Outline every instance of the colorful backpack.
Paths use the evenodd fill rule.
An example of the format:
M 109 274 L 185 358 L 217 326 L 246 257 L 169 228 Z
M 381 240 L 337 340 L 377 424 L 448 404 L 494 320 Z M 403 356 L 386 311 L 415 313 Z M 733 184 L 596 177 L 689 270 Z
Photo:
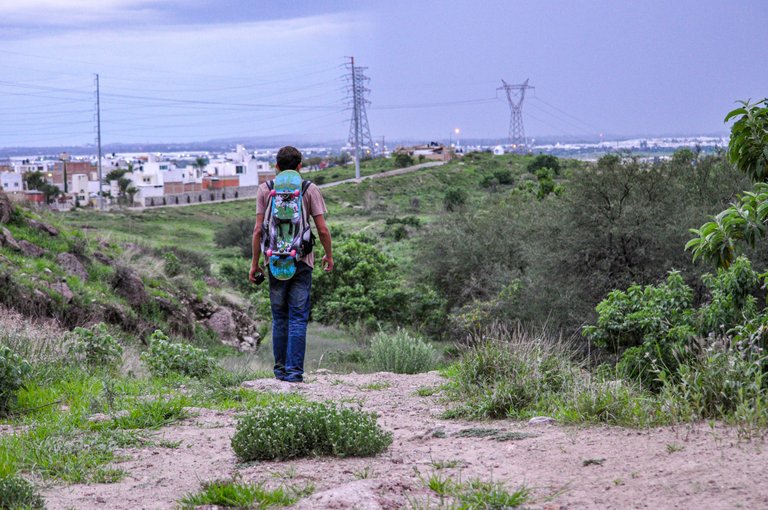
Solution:
M 287 280 L 295 274 L 297 259 L 311 253 L 314 243 L 314 236 L 303 209 L 303 197 L 312 181 L 302 180 L 298 172 L 288 170 L 280 172 L 276 179 L 267 182 L 269 193 L 269 204 L 266 210 L 262 227 L 262 251 L 269 262 L 270 272 L 276 279 Z

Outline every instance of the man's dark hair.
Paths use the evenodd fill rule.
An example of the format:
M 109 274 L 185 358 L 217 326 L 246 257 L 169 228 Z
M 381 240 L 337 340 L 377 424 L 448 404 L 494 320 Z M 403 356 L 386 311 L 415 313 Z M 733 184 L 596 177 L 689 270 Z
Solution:
M 298 167 L 302 160 L 302 155 L 300 151 L 294 147 L 290 146 L 284 146 L 277 152 L 276 163 L 280 170 L 296 170 Z

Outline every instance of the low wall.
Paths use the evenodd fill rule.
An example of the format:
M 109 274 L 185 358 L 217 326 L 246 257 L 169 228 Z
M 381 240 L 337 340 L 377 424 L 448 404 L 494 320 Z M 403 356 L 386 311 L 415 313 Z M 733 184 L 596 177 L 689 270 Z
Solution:
M 168 194 L 158 197 L 145 197 L 142 205 L 146 207 L 197 204 L 237 199 L 256 197 L 258 186 L 245 186 L 243 187 L 229 188 L 214 190 L 206 190 L 173 194 Z

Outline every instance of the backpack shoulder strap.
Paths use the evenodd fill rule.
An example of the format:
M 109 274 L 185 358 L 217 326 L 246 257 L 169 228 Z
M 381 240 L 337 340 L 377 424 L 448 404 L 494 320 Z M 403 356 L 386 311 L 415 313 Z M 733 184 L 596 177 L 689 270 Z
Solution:
M 310 180 L 303 180 L 302 182 L 302 186 L 301 190 L 302 194 L 306 193 L 307 190 L 312 183 L 312 181 Z
M 266 181 L 267 187 L 270 191 L 274 189 L 274 179 L 269 179 L 271 180 Z

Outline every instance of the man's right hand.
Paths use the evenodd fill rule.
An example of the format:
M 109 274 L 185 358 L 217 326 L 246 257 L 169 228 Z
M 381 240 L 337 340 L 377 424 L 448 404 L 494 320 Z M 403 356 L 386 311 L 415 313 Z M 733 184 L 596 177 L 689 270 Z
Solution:
M 334 262 L 332 257 L 327 257 L 329 256 L 325 255 L 322 258 L 322 263 L 323 269 L 327 272 L 329 272 L 333 270 L 334 266 Z
M 265 269 L 259 265 L 258 264 L 256 265 L 252 265 L 252 266 L 249 273 L 249 279 L 250 281 L 255 283 L 255 279 L 258 273 L 265 274 Z

